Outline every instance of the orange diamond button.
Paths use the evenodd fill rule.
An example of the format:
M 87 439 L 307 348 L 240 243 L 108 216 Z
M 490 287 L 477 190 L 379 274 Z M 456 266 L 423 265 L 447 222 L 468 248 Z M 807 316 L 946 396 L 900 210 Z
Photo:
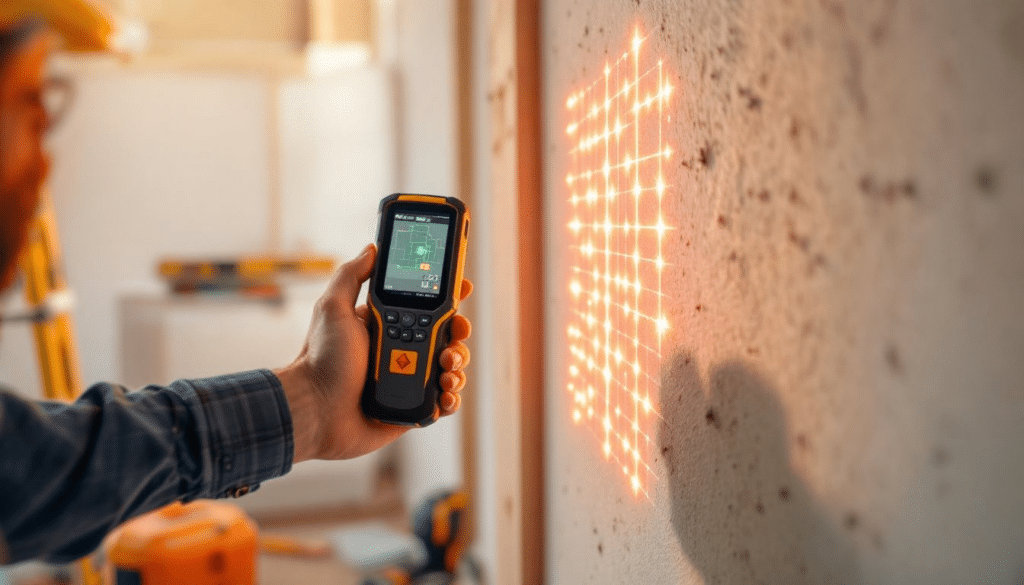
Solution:
M 393 349 L 391 353 L 389 369 L 391 373 L 406 375 L 413 375 L 416 371 L 418 353 L 414 351 L 408 351 Z

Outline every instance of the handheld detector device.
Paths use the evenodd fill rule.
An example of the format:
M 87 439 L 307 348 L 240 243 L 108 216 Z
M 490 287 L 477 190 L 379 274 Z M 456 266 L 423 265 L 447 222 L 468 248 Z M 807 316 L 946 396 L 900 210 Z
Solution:
M 441 375 L 440 355 L 450 342 L 450 325 L 460 300 L 470 215 L 464 204 L 456 198 L 427 195 L 391 194 L 380 202 L 376 261 L 369 281 L 368 304 L 369 308 L 370 358 L 366 382 L 361 398 L 361 408 L 368 417 L 387 423 L 425 427 L 438 419 Z

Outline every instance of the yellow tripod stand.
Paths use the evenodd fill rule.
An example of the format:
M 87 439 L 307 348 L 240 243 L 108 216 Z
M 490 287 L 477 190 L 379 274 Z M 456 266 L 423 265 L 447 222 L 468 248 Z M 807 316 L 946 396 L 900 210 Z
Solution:
M 68 291 L 61 264 L 59 243 L 53 209 L 48 195 L 44 193 L 40 207 L 31 225 L 21 261 L 21 265 L 24 275 L 24 295 L 28 306 L 39 308 L 38 317 L 33 324 L 33 330 L 44 395 L 49 399 L 62 400 L 73 400 L 82 392 L 75 344 L 72 318 L 68 309 L 54 308 L 50 300 L 59 295 L 66 295 Z
M 41 198 L 41 203 L 30 229 L 21 260 L 21 266 L 24 276 L 24 294 L 28 305 L 39 309 L 33 323 L 33 330 L 44 396 L 49 399 L 70 401 L 75 399 L 82 390 L 71 314 L 67 307 L 57 309 L 51 301 L 56 296 L 68 294 L 67 284 L 63 274 L 57 230 L 53 209 L 48 193 L 44 192 Z M 100 577 L 88 559 L 80 561 L 82 585 L 100 585 Z

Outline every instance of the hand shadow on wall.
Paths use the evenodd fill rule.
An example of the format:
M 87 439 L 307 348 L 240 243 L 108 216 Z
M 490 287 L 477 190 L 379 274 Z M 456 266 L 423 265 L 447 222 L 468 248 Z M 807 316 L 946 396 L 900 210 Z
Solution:
M 681 353 L 668 360 L 662 372 L 661 399 L 663 421 L 658 441 L 665 462 L 670 493 L 672 526 L 686 555 L 708 584 L 780 584 L 859 583 L 852 543 L 844 537 L 791 467 L 785 414 L 774 388 L 750 366 L 736 360 L 712 368 L 707 391 L 692 357 Z M 794 449 L 807 449 L 807 440 L 797 440 Z

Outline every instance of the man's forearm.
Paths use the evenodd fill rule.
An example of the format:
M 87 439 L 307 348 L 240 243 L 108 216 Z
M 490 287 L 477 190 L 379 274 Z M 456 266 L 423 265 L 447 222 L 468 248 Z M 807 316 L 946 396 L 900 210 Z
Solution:
M 0 494 L 0 537 L 5 541 L 7 558 L 0 559 L 4 563 L 33 558 L 66 561 L 85 555 L 97 547 L 106 533 L 124 520 L 176 500 L 243 495 L 259 486 L 259 482 L 286 473 L 291 467 L 293 451 L 291 419 L 281 383 L 270 371 L 262 370 L 203 380 L 181 380 L 166 388 L 150 387 L 130 394 L 118 386 L 98 383 L 73 404 L 28 402 L 6 392 L 0 393 Z

